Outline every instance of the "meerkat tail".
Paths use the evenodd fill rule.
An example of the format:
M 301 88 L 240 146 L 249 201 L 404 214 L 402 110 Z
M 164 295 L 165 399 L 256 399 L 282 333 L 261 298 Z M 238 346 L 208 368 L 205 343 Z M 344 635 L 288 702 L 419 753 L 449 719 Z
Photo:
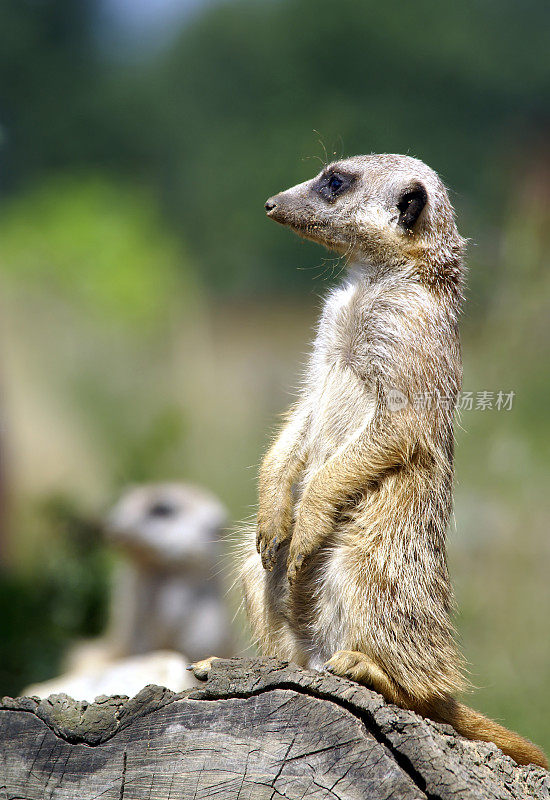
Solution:
M 532 743 L 514 732 L 509 730 L 478 712 L 452 698 L 447 698 L 434 701 L 426 712 L 428 716 L 436 721 L 450 724 L 456 731 L 466 738 L 494 743 L 501 749 L 504 754 L 510 756 L 518 765 L 536 764 L 548 770 L 548 761 L 542 750 Z

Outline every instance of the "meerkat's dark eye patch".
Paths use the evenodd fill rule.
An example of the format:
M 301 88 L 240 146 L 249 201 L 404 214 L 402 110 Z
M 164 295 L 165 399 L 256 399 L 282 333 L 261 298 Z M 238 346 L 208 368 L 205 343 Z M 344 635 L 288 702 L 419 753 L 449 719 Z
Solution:
M 313 190 L 329 203 L 333 202 L 351 187 L 354 181 L 354 177 L 335 170 L 330 170 L 322 175 L 313 185 Z
M 401 196 L 397 205 L 400 213 L 399 222 L 406 230 L 412 230 L 426 204 L 427 200 L 427 193 L 425 189 L 421 184 L 417 184 L 404 192 Z

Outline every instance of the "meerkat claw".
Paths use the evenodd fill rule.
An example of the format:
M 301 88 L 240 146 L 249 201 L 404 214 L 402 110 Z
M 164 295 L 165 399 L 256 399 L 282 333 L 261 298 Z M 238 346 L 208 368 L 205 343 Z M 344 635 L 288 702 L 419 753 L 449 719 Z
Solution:
M 212 667 L 212 662 L 219 659 L 218 657 L 212 656 L 206 659 L 192 663 L 187 669 L 192 672 L 195 678 L 200 681 L 207 681 L 209 677 Z
M 301 553 L 289 559 L 287 565 L 287 577 L 290 584 L 293 585 L 295 582 L 303 566 L 305 559 L 305 554 Z
M 261 554 L 262 564 L 265 570 L 272 571 L 275 563 L 277 553 L 281 543 L 278 536 L 274 536 L 270 543 L 264 546 L 261 546 Z

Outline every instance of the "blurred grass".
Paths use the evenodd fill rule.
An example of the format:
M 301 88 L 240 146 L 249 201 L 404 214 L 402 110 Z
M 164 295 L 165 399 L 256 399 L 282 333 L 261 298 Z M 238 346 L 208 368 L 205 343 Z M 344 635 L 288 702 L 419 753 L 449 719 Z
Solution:
M 495 276 L 484 319 L 468 319 L 464 327 L 464 385 L 466 389 L 515 391 L 512 411 L 464 412 L 457 436 L 456 532 L 451 538 L 450 559 L 459 608 L 458 626 L 476 690 L 470 702 L 478 708 L 550 750 L 550 643 L 547 635 L 550 612 L 550 585 L 548 579 L 550 562 L 548 472 L 550 433 L 547 410 L 550 393 L 550 320 L 548 316 L 549 279 L 550 211 L 548 197 L 535 190 L 531 181 L 535 173 L 523 175 L 523 194 L 515 209 L 504 218 L 496 254 L 498 270 L 473 253 L 471 269 Z

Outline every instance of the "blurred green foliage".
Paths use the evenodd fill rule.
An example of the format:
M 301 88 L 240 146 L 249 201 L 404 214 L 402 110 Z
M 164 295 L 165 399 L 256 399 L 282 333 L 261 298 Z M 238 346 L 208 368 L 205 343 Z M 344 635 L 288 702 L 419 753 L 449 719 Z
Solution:
M 82 152 L 82 142 L 89 138 L 90 114 L 95 98 L 97 53 L 93 43 L 93 29 L 94 3 L 82 3 L 76 0 L 0 0 L 0 120 L 3 149 L 1 164 L 2 186 L 12 191 L 25 180 L 32 181 L 47 168 L 61 168 Z
M 88 447 L 96 449 L 113 492 L 131 481 L 152 479 L 175 468 L 174 453 L 182 448 L 185 415 L 165 385 L 164 371 L 171 356 L 173 333 L 180 317 L 192 318 L 198 306 L 198 283 L 181 245 L 167 229 L 150 191 L 94 173 L 54 176 L 19 194 L 6 206 L 0 220 L 0 258 L 8 318 L 13 312 L 12 337 L 32 337 L 33 374 L 42 374 L 42 381 L 72 403 L 90 437 Z
M 0 685 L 2 694 L 17 695 L 26 685 L 46 679 L 58 673 L 62 665 L 62 658 L 69 645 L 82 636 L 97 636 L 105 626 L 108 594 L 107 578 L 109 565 L 107 555 L 101 543 L 99 524 L 84 516 L 75 508 L 73 500 L 56 494 L 37 507 L 33 524 L 43 528 L 38 552 L 33 553 L 34 570 L 26 570 L 16 573 L 0 570 Z
M 148 326 L 169 315 L 175 290 L 189 291 L 193 281 L 180 248 L 161 225 L 158 214 L 147 193 L 100 176 L 78 174 L 42 182 L 35 190 L 20 195 L 5 208 L 0 223 L 0 258 L 4 275 L 14 275 L 24 285 L 39 285 L 79 306 L 83 311 L 94 316 L 97 324 L 103 321 L 136 327 Z

